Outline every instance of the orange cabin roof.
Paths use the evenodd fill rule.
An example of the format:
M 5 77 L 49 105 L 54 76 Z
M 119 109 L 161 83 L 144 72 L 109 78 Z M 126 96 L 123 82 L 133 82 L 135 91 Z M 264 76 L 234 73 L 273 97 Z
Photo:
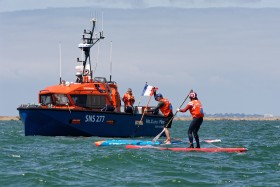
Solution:
M 47 87 L 44 89 L 40 91 L 40 94 L 56 93 L 63 94 L 84 94 L 90 92 L 96 92 L 96 94 L 98 94 L 102 95 L 107 94 L 108 90 L 103 83 L 97 83 L 93 82 L 95 83 L 74 83 L 67 85 L 60 84 Z M 106 92 L 100 92 L 100 90 L 104 90 Z

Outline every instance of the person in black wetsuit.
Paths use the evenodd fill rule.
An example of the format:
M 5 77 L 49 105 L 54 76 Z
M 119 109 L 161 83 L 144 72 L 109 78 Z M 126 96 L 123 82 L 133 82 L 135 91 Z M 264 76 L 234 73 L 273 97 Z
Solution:
M 197 95 L 195 92 L 191 92 L 189 95 L 190 100 L 191 100 L 184 109 L 177 109 L 178 112 L 186 112 L 188 109 L 193 118 L 192 122 L 190 124 L 188 131 L 189 142 L 190 144 L 189 148 L 194 148 L 193 143 L 193 137 L 195 138 L 196 144 L 197 145 L 196 148 L 200 148 L 200 144 L 199 139 L 198 132 L 203 121 L 204 114 L 203 112 L 203 108 L 201 102 L 198 100 Z

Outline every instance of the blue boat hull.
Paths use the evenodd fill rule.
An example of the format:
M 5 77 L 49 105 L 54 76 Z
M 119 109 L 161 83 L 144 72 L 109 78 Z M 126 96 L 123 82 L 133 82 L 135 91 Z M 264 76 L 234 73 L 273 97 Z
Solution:
M 130 137 L 151 136 L 155 136 L 162 131 L 164 122 L 163 116 L 145 115 L 143 121 L 143 125 L 138 125 L 135 123 L 141 119 L 141 114 L 130 114 L 119 112 L 104 112 L 85 110 L 75 110 L 47 108 L 29 108 L 19 107 L 18 109 L 21 120 L 23 123 L 26 136 L 34 135 L 53 136 L 89 136 L 112 137 Z

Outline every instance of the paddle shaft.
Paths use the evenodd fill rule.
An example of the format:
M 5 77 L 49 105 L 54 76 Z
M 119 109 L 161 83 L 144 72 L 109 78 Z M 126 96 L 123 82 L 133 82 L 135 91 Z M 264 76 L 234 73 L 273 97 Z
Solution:
M 142 116 L 140 120 L 141 122 L 143 120 L 145 113 L 146 108 L 147 109 L 152 96 L 151 94 L 149 98 L 149 99 L 145 108 L 143 112 Z
M 137 125 L 138 125 L 133 134 L 132 137 L 134 137 L 138 130 L 139 126 L 143 124 L 142 120 L 143 120 L 145 114 L 145 110 L 144 110 L 142 115 L 140 121 L 136 121 Z M 147 108 L 151 99 L 152 95 L 153 94 L 151 94 L 148 101 L 146 106 L 145 109 Z
M 169 121 L 166 126 L 171 122 L 178 112 L 177 109 L 175 113 L 173 116 Z M 185 98 L 183 102 L 180 106 L 179 109 L 183 106 L 186 100 L 188 99 L 189 95 L 190 94 L 188 94 L 186 98 Z M 190 93 L 194 91 L 191 89 L 189 93 Z

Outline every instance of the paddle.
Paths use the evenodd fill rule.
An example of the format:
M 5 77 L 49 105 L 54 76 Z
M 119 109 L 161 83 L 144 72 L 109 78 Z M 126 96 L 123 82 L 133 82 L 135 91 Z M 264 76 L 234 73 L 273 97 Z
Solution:
M 135 121 L 135 125 L 138 125 L 134 132 L 133 131 L 132 137 L 134 137 L 137 132 L 140 125 L 143 125 L 143 119 L 145 114 L 145 110 L 147 109 L 152 96 L 153 96 L 154 92 L 154 89 L 150 95 L 149 99 L 145 108 L 141 117 L 140 121 Z
M 135 125 L 138 125 L 139 128 L 139 125 L 143 125 L 143 119 L 145 114 L 145 110 L 147 109 L 152 96 L 153 96 L 154 91 L 152 91 L 152 93 L 150 95 L 149 99 L 145 108 L 141 117 L 140 121 L 135 121 Z
M 153 142 L 157 141 L 162 134 L 165 130 L 165 128 L 152 140 Z M 177 110 L 176 112 L 173 116 L 168 122 L 166 126 L 169 126 L 167 125 L 171 122 L 178 112 Z M 188 94 L 186 98 L 185 98 L 183 102 L 179 108 L 181 108 L 187 99 L 188 99 L 189 95 L 190 94 Z M 191 89 L 189 93 L 190 93 L 194 91 Z
M 156 142 L 165 130 L 165 128 L 163 128 L 163 130 L 155 137 L 154 137 L 152 141 L 155 142 Z

